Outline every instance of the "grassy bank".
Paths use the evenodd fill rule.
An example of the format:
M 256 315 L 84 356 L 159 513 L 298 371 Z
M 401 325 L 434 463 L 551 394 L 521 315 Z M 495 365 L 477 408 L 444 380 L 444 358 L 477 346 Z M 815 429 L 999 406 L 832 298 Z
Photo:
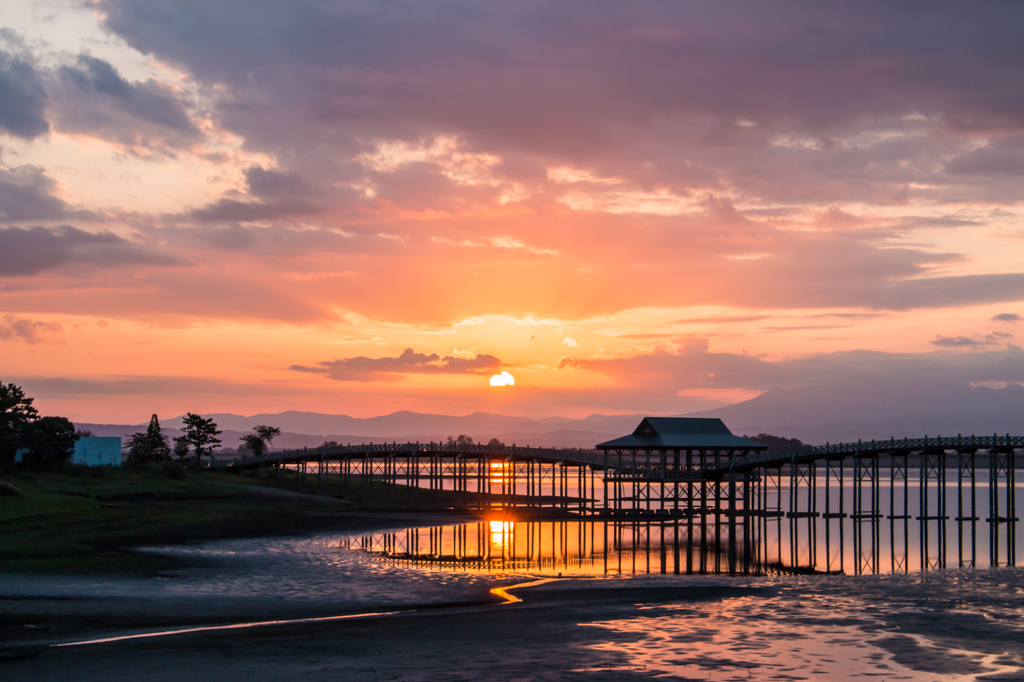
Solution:
M 339 504 L 312 495 L 262 494 L 252 486 L 296 491 L 299 482 L 242 477 L 235 474 L 166 472 L 162 469 L 90 469 L 68 467 L 59 471 L 15 474 L 0 477 L 0 572 L 153 572 L 173 567 L 170 559 L 129 551 L 132 546 L 167 544 L 196 540 L 292 533 L 321 529 L 343 529 L 364 527 L 373 524 L 351 513 L 360 506 Z

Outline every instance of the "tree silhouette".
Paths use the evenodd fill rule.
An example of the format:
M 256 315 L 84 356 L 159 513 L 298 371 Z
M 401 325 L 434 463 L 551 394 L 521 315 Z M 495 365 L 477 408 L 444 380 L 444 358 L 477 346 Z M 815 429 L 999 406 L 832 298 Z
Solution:
M 798 439 L 781 437 L 762 433 L 752 437 L 744 436 L 744 438 L 748 438 L 764 445 L 769 446 L 767 452 L 775 452 L 797 450 L 808 447 Z
M 268 447 L 272 444 L 273 439 L 281 435 L 281 428 L 263 425 L 257 425 L 254 429 L 255 433 L 262 438 Z
M 212 456 L 213 450 L 218 447 L 221 441 L 217 436 L 221 434 L 212 418 L 207 419 L 197 414 L 187 413 L 183 421 L 184 426 L 182 439 L 191 446 L 195 454 L 195 467 L 199 468 L 203 456 Z
M 26 435 L 25 442 L 29 450 L 28 462 L 32 465 L 45 465 L 66 460 L 71 457 L 77 437 L 73 423 L 65 417 L 45 416 L 32 422 Z
M 184 435 L 174 438 L 173 456 L 177 458 L 180 462 L 184 462 L 188 456 L 190 451 L 190 444 L 188 438 Z
M 32 404 L 34 399 L 25 396 L 24 392 L 20 387 L 13 384 L 4 384 L 0 381 L 0 464 L 9 464 L 13 463 L 17 450 L 25 445 L 31 423 L 38 418 L 38 412 Z
M 129 436 L 127 440 L 122 445 L 122 449 L 127 455 L 128 463 L 133 465 L 142 463 L 147 461 L 149 452 L 148 444 L 145 433 L 134 433 Z
M 280 435 L 281 431 L 276 427 L 262 425 L 258 425 L 253 429 L 254 433 L 245 435 L 240 438 L 253 453 L 256 458 L 262 456 L 272 442 L 275 437 Z
M 153 414 L 149 425 L 145 433 L 136 433 L 131 435 L 123 447 L 127 451 L 129 462 L 133 464 L 150 463 L 166 460 L 170 452 L 167 436 L 162 433 L 157 415 Z
M 162 461 L 166 459 L 170 451 L 167 436 L 163 434 L 160 425 L 157 414 L 153 414 L 146 433 L 146 442 L 148 446 L 150 457 L 155 461 Z

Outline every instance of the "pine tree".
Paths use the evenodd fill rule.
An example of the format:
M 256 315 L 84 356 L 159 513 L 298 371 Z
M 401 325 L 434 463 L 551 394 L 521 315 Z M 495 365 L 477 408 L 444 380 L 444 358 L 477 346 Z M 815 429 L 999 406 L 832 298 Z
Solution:
M 188 438 L 184 435 L 174 438 L 173 454 L 180 462 L 184 463 L 190 452 L 190 446 Z
M 162 433 L 157 414 L 153 414 L 146 433 L 146 441 L 149 451 L 149 455 L 153 461 L 162 461 L 166 460 L 170 452 L 168 437 Z
M 184 426 L 182 439 L 192 446 L 196 456 L 195 467 L 199 468 L 202 456 L 211 456 L 214 449 L 218 447 L 221 442 L 216 436 L 221 434 L 212 418 L 207 419 L 198 414 L 187 413 L 183 421 Z
M 253 428 L 254 433 L 243 436 L 239 439 L 253 452 L 254 457 L 258 457 L 262 456 L 272 442 L 275 437 L 279 436 L 281 432 L 279 428 L 265 425 L 258 425 Z
M 9 464 L 14 461 L 16 451 L 25 444 L 31 425 L 38 417 L 38 412 L 32 404 L 33 398 L 26 397 L 21 387 L 11 384 L 0 383 L 0 465 Z

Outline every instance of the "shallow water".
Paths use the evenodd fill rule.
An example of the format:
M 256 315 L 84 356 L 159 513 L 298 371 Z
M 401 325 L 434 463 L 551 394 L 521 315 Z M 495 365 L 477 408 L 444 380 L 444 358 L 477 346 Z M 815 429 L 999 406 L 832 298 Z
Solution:
M 512 608 L 539 608 L 532 617 L 563 623 L 578 654 L 566 655 L 567 672 L 613 680 L 628 676 L 713 680 L 848 679 L 864 677 L 897 680 L 1024 679 L 1024 569 L 988 568 L 861 576 L 803 576 L 788 574 L 753 576 L 693 575 L 588 570 L 584 562 L 543 561 L 543 550 L 532 567 L 514 563 L 478 568 L 442 563 L 387 559 L 363 550 L 364 538 L 331 532 L 306 538 L 267 538 L 210 542 L 192 546 L 151 548 L 144 551 L 201 559 L 201 566 L 151 578 L 0 576 L 0 602 L 6 609 L 16 604 L 20 612 L 154 614 L 181 618 L 184 624 L 193 616 L 267 620 L 278 616 L 303 617 L 419 605 L 442 605 L 481 600 L 492 586 L 538 574 L 570 578 L 517 592 L 524 604 Z M 756 589 L 743 595 L 701 600 L 703 586 L 741 586 Z M 564 605 L 544 605 L 543 591 L 578 594 Z M 456 550 L 441 534 L 435 538 L 443 552 Z M 566 646 L 559 637 L 538 646 L 558 649 Z M 490 548 L 510 553 L 499 534 Z M 539 532 L 540 548 L 551 545 L 552 535 Z M 614 599 L 602 599 L 603 590 L 619 590 Z M 476 524 L 459 527 L 467 540 Z M 679 596 L 678 587 L 696 588 L 687 596 Z M 407 537 L 412 529 L 382 535 Z
M 925 574 L 860 577 L 807 577 L 739 579 L 746 584 L 768 588 L 768 594 L 694 603 L 640 604 L 630 617 L 585 623 L 595 630 L 593 650 L 622 653 L 628 663 L 615 670 L 686 679 L 740 680 L 753 679 L 852 679 L 864 677 L 898 680 L 1024 679 L 1024 571 L 1018 568 L 951 571 Z
M 0 598 L 33 599 L 21 605 L 24 610 L 83 612 L 93 611 L 186 616 L 192 614 L 210 617 L 247 614 L 271 617 L 282 615 L 336 613 L 391 606 L 431 605 L 483 599 L 494 581 L 490 576 L 461 574 L 428 574 L 412 567 L 390 566 L 349 548 L 352 538 L 349 534 L 327 533 L 307 537 L 239 539 L 180 546 L 145 548 L 141 551 L 198 560 L 196 567 L 162 573 L 156 577 L 88 576 L 46 576 L 0 575 Z

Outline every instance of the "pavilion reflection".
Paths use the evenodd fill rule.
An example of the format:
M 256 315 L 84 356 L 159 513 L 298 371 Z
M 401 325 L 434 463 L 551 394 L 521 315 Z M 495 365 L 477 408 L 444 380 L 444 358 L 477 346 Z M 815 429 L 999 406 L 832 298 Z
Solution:
M 412 564 L 431 569 L 494 572 L 524 572 L 546 574 L 598 575 L 650 573 L 718 573 L 753 574 L 780 570 L 758 559 L 758 549 L 741 537 L 735 543 L 727 540 L 725 523 L 719 532 L 705 528 L 703 533 L 691 533 L 685 521 L 488 521 L 469 524 L 406 529 L 401 531 L 364 536 L 358 547 L 378 559 Z
M 929 541 L 936 532 L 927 519 L 913 524 L 907 517 L 882 519 L 880 514 L 854 519 L 794 513 L 789 514 L 688 517 L 639 518 L 632 520 L 483 521 L 475 523 L 409 529 L 361 537 L 357 547 L 376 558 L 441 570 L 591 575 L 634 574 L 644 573 L 758 575 L 792 573 L 897 573 L 944 568 L 947 563 L 974 566 L 974 537 L 966 563 L 962 548 L 952 543 Z M 983 538 L 978 538 L 978 549 L 984 551 Z

